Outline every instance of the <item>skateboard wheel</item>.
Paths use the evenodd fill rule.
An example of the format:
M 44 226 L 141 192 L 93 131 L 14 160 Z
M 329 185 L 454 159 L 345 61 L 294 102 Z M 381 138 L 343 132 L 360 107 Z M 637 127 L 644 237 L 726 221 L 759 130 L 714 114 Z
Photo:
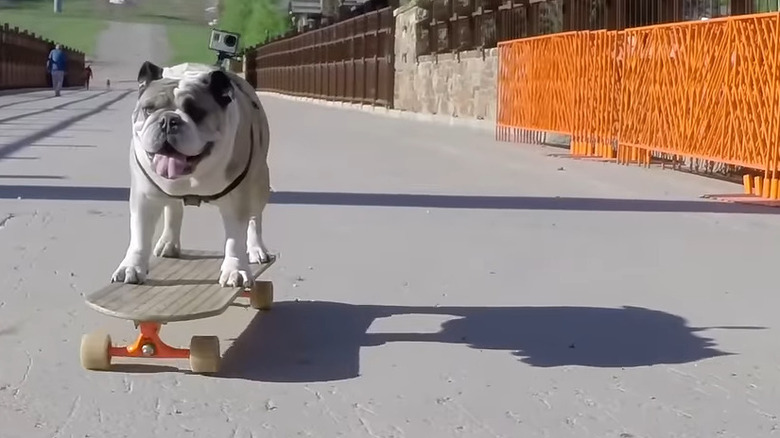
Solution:
M 262 310 L 269 310 L 271 307 L 274 299 L 273 292 L 273 283 L 270 281 L 258 281 L 253 285 L 249 295 L 250 301 L 250 306 L 255 309 Z
M 195 373 L 215 373 L 218 371 L 221 359 L 219 341 L 218 337 L 214 336 L 194 336 L 191 338 L 189 359 L 191 370 Z
M 111 339 L 109 335 L 101 333 L 90 333 L 82 336 L 80 348 L 80 358 L 82 366 L 86 369 L 91 370 L 109 370 L 111 363 L 111 357 L 110 353 Z

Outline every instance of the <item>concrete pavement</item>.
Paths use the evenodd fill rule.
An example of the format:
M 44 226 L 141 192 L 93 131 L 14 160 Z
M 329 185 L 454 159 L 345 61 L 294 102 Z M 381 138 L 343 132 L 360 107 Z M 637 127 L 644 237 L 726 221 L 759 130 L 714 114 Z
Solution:
M 124 89 L 67 92 L 57 100 L 45 92 L 0 97 L 0 349 L 0 421 L 3 438 L 72 437 L 621 437 L 773 437 L 780 408 L 780 333 L 777 322 L 776 266 L 780 257 L 780 210 L 720 204 L 699 199 L 700 194 L 738 191 L 738 186 L 678 173 L 548 157 L 561 150 L 496 142 L 485 132 L 384 117 L 263 96 L 272 129 L 270 162 L 275 193 L 266 215 L 265 239 L 282 257 L 267 275 L 276 285 L 276 309 L 264 315 L 237 306 L 216 318 L 165 326 L 163 334 L 171 343 L 186 345 L 191 334 L 218 334 L 224 353 L 223 372 L 213 378 L 187 374 L 187 361 L 127 361 L 111 373 L 88 372 L 79 367 L 79 336 L 95 329 L 107 329 L 118 343 L 134 338 L 132 323 L 100 315 L 85 306 L 83 295 L 106 284 L 129 239 L 127 210 L 129 119 L 135 96 L 131 83 Z M 194 249 L 220 249 L 223 234 L 217 210 L 207 206 L 185 210 L 183 245 Z

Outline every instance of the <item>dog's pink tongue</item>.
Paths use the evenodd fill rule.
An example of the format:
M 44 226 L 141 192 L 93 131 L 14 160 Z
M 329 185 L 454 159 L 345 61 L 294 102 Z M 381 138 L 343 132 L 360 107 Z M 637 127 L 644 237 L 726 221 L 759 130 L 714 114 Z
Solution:
M 188 168 L 187 157 L 182 154 L 176 153 L 169 155 L 156 154 L 153 159 L 153 165 L 157 174 L 165 178 L 174 179 L 179 177 L 185 174 Z

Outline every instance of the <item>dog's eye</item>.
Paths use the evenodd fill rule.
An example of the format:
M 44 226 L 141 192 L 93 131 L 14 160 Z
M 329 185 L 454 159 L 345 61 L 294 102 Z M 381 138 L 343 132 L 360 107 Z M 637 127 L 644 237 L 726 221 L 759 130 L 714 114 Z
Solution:
M 185 113 L 192 119 L 194 123 L 198 124 L 204 119 L 206 115 L 206 111 L 194 104 L 193 100 L 187 99 L 183 104 L 182 108 Z
M 144 117 L 148 117 L 154 112 L 154 108 L 152 107 L 143 107 L 142 110 Z

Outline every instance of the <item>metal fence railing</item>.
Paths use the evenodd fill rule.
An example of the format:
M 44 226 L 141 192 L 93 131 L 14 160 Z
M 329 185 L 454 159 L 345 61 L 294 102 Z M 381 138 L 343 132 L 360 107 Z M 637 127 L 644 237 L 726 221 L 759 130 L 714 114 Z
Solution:
M 54 48 L 55 43 L 44 39 L 32 33 L 5 24 L 0 27 L 0 89 L 44 88 L 51 85 L 51 79 L 46 69 L 46 62 L 49 51 Z M 85 58 L 84 53 L 65 47 L 68 60 L 68 68 L 63 86 L 82 86 L 84 81 L 83 73 Z
M 416 23 L 418 39 L 417 56 L 439 53 L 448 53 L 478 49 L 495 48 L 499 42 L 578 30 L 614 30 L 667 23 L 698 20 L 760 12 L 777 11 L 778 0 L 505 0 L 419 0 L 417 4 L 423 11 Z
M 394 38 L 395 22 L 392 7 L 386 7 L 318 29 L 278 40 L 247 50 L 247 78 L 257 89 L 307 97 L 392 107 L 394 90 Z

